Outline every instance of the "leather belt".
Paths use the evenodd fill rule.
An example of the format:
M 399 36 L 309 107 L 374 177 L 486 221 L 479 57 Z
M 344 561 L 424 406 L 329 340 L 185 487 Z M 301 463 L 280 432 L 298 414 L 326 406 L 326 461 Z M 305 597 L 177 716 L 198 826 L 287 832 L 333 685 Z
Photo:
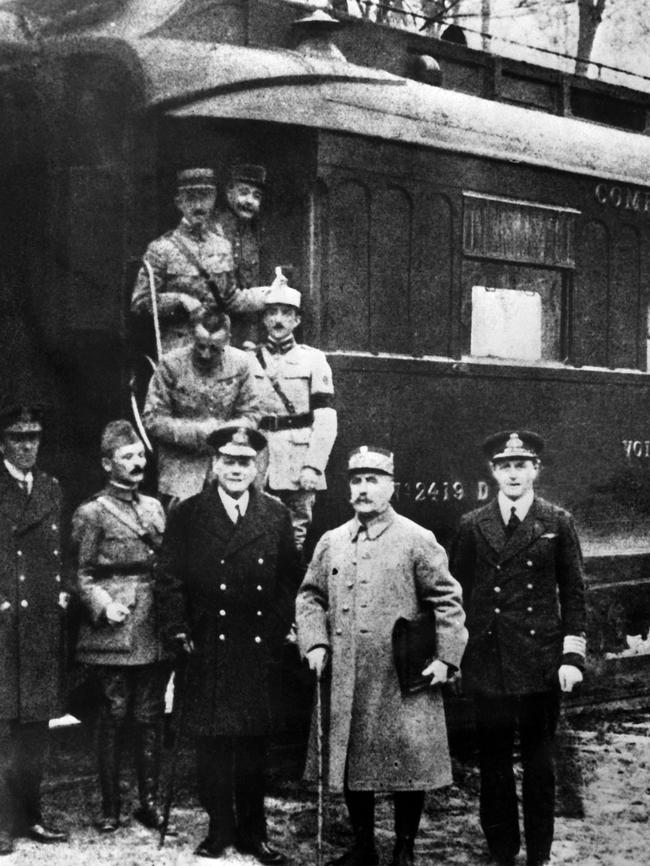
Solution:
M 281 416 L 263 416 L 259 424 L 261 430 L 274 432 L 284 430 L 311 427 L 313 420 L 313 413 L 304 413 L 300 414 Z

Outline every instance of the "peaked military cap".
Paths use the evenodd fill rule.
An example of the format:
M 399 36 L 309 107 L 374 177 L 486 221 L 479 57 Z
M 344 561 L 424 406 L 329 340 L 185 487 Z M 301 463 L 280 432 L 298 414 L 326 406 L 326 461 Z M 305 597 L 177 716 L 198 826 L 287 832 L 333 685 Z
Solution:
M 288 286 L 288 282 L 282 271 L 281 267 L 276 267 L 275 271 L 276 276 L 268 289 L 264 298 L 265 305 L 280 304 L 285 304 L 300 309 L 301 303 L 301 295 L 299 291 Z
M 129 421 L 125 419 L 119 419 L 110 422 L 106 425 L 102 433 L 101 442 L 101 452 L 103 456 L 109 456 L 117 449 L 127 445 L 138 444 L 142 444 L 142 441 Z
M 233 165 L 230 170 L 230 182 L 235 183 L 239 182 L 251 184 L 263 188 L 266 183 L 266 169 L 264 166 L 252 164 L 239 163 Z
M 9 404 L 0 408 L 0 429 L 5 433 L 39 433 L 43 431 L 42 423 L 43 409 L 41 405 L 14 404 Z
M 207 437 L 208 445 L 221 454 L 232 456 L 241 456 L 254 457 L 266 447 L 267 441 L 265 436 L 253 427 L 247 419 L 240 419 L 233 421 L 228 421 Z
M 393 453 L 388 450 L 374 446 L 362 445 L 350 452 L 348 459 L 348 473 L 361 472 L 370 472 L 390 475 L 394 475 L 394 458 Z
M 483 442 L 482 449 L 487 458 L 493 462 L 508 459 L 539 459 L 544 448 L 544 441 L 540 435 L 531 431 L 522 430 L 520 431 L 503 431 L 490 436 Z
M 216 189 L 216 180 L 214 170 L 209 168 L 192 168 L 182 170 L 177 173 L 177 190 L 194 188 L 199 189 Z

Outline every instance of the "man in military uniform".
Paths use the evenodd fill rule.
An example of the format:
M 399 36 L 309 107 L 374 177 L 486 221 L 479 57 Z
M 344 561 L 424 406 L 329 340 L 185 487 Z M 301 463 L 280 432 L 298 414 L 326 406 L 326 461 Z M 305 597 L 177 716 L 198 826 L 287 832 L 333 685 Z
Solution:
M 300 574 L 288 510 L 276 499 L 258 491 L 252 484 L 256 471 L 255 456 L 265 445 L 265 437 L 244 422 L 230 422 L 209 436 L 209 444 L 216 450 L 215 481 L 197 495 L 181 503 L 171 512 L 157 571 L 157 589 L 164 632 L 171 642 L 189 651 L 184 718 L 186 729 L 196 737 L 199 799 L 210 819 L 208 836 L 195 851 L 200 856 L 219 859 L 231 844 L 265 864 L 282 864 L 286 858 L 268 845 L 264 805 L 264 777 L 267 738 L 274 728 L 272 672 L 276 667 L 293 616 L 293 604 Z
M 235 280 L 238 289 L 250 289 L 260 285 L 260 243 L 258 219 L 261 209 L 266 180 L 266 170 L 263 166 L 251 164 L 236 164 L 231 167 L 230 178 L 226 191 L 226 206 L 214 213 L 214 223 L 221 228 L 232 247 Z M 244 347 L 248 343 L 257 344 L 259 327 L 255 316 L 234 315 L 233 320 L 233 344 Z
M 153 316 L 159 325 L 161 352 L 165 353 L 191 341 L 190 314 L 202 305 L 210 310 L 224 310 L 247 314 L 262 309 L 265 288 L 241 288 L 235 283 L 232 249 L 222 230 L 211 218 L 217 193 L 214 173 L 211 169 L 195 168 L 179 172 L 175 202 L 182 215 L 180 225 L 149 244 L 144 257 L 144 263 L 138 274 L 130 307 L 134 314 Z M 152 293 L 155 299 L 155 316 Z
M 247 353 L 229 346 L 230 324 L 227 314 L 208 311 L 203 307 L 193 315 L 193 342 L 168 354 L 159 365 L 150 383 L 143 414 L 144 425 L 158 445 L 158 491 L 170 505 L 172 500 L 183 500 L 201 491 L 210 470 L 212 451 L 208 444 L 208 437 L 226 420 L 243 417 L 255 422 L 259 419 L 258 399 Z
M 86 615 L 79 634 L 76 655 L 77 661 L 94 667 L 102 698 L 98 723 L 98 751 L 100 784 L 102 796 L 102 817 L 98 825 L 101 832 L 113 832 L 118 828 L 120 817 L 119 761 L 121 732 L 131 711 L 135 725 L 137 769 L 140 805 L 134 816 L 147 827 L 158 828 L 163 820 L 157 801 L 165 689 L 171 671 L 158 640 L 153 593 L 153 564 L 165 527 L 164 511 L 157 500 L 138 492 L 146 462 L 144 447 L 128 420 L 109 422 L 103 432 L 101 442 L 102 465 L 109 478 L 106 487 L 79 507 L 74 514 L 72 533 L 78 556 L 77 591 Z
M 268 337 L 251 359 L 262 413 L 260 428 L 268 436 L 268 459 L 267 486 L 270 492 L 281 499 L 291 510 L 296 546 L 302 550 L 311 520 L 317 490 L 326 489 L 325 470 L 337 433 L 337 415 L 333 405 L 333 384 L 331 370 L 323 351 L 295 342 L 294 333 L 300 322 L 300 293 L 289 286 L 278 268 L 278 273 L 265 298 L 264 326 Z
M 513 741 L 518 729 L 523 768 L 523 813 L 528 866 L 550 864 L 554 817 L 554 774 L 552 748 L 558 718 L 560 692 L 569 692 L 582 680 L 585 652 L 585 616 L 583 564 L 579 543 L 570 513 L 536 496 L 533 488 L 539 472 L 543 441 L 537 433 L 509 431 L 490 436 L 482 446 L 499 489 L 497 497 L 487 505 L 464 516 L 451 555 L 451 570 L 463 586 L 469 636 L 463 667 L 463 683 L 474 699 L 481 769 L 480 820 L 493 860 L 500 866 L 513 866 L 520 846 L 518 808 L 513 769 Z
M 44 823 L 41 810 L 40 791 L 48 732 L 48 721 L 63 713 L 63 628 L 67 594 L 63 591 L 60 530 L 61 520 L 61 494 L 58 481 L 35 468 L 42 432 L 41 415 L 37 407 L 5 406 L 0 413 L 2 463 L 0 467 L 0 854 L 10 854 L 15 835 L 26 835 L 40 842 L 65 841 L 67 834 Z
M 374 792 L 394 792 L 396 842 L 391 866 L 413 866 L 414 848 L 426 790 L 451 784 L 451 769 L 442 696 L 436 686 L 447 681 L 450 670 L 458 669 L 466 640 L 460 586 L 448 571 L 446 554 L 432 533 L 395 512 L 389 504 L 394 491 L 392 452 L 364 445 L 350 454 L 348 465 L 351 503 L 356 516 L 320 539 L 296 600 L 297 641 L 311 668 L 319 676 L 330 659 L 331 679 L 324 705 L 330 708 L 327 743 L 329 786 L 344 793 L 355 837 L 354 847 L 332 862 L 338 866 L 376 866 L 378 859 L 374 838 Z M 422 667 L 423 687 L 418 693 L 402 695 L 390 642 L 394 624 L 399 617 L 422 620 L 435 634 L 436 658 Z M 308 770 L 313 770 L 315 754 L 311 748 Z

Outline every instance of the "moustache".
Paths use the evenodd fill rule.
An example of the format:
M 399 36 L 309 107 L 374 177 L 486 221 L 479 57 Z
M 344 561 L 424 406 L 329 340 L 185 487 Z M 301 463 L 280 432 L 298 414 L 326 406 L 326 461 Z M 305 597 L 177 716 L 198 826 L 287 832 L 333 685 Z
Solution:
M 131 470 L 130 475 L 134 475 L 133 476 L 141 474 L 144 470 L 144 466 L 139 466 L 141 467 L 135 467 L 135 468 Z

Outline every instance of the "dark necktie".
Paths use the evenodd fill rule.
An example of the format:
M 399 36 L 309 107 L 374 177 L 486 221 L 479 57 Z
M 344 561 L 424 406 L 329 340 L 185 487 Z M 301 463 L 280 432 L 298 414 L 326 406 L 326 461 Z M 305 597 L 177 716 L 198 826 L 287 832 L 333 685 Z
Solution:
M 235 506 L 235 516 L 234 525 L 236 526 L 241 522 L 242 516 L 239 505 L 237 503 Z
M 512 535 L 519 525 L 521 521 L 517 515 L 515 506 L 512 506 L 511 510 L 511 514 L 506 527 L 506 531 L 508 538 Z
M 27 479 L 23 478 L 24 479 L 17 480 L 17 482 L 22 492 L 27 496 L 29 495 L 29 488 Z

